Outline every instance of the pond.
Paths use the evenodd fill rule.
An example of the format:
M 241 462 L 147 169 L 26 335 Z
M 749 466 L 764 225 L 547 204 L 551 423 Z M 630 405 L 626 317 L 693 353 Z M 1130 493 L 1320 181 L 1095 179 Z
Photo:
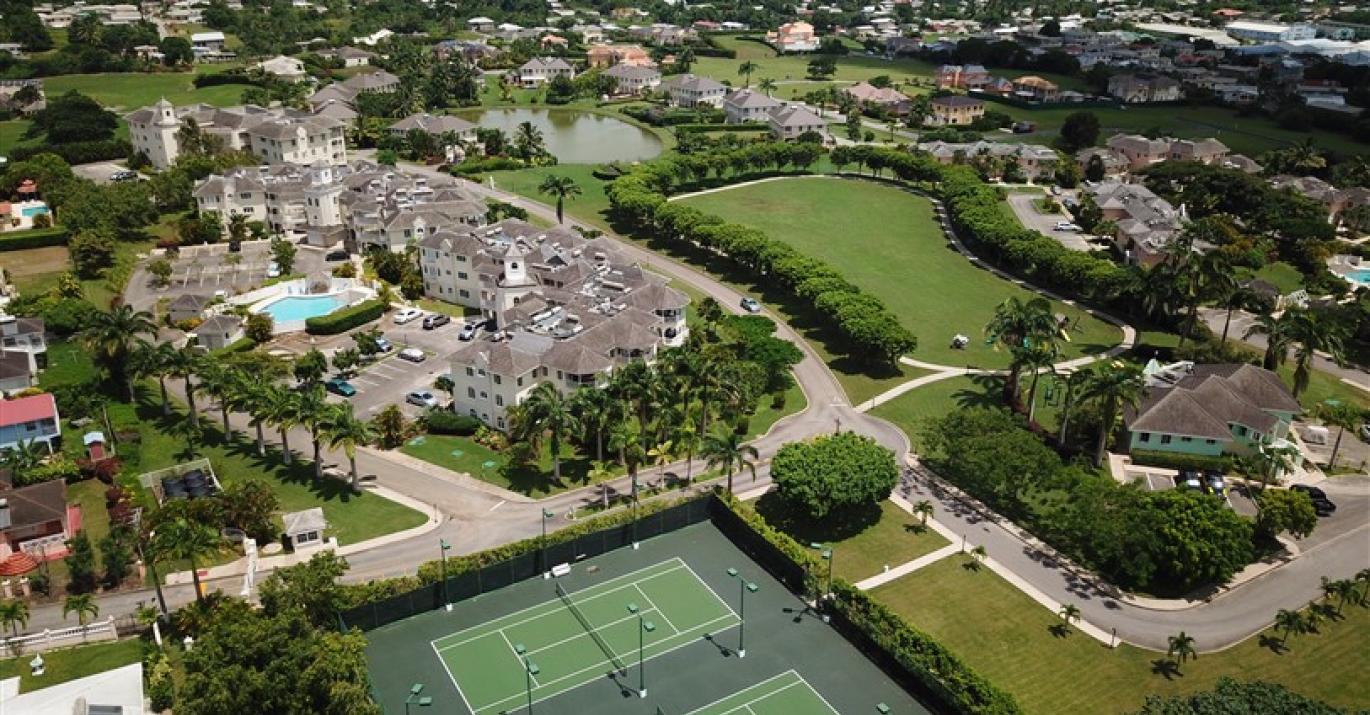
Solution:
M 483 128 L 501 129 L 512 140 L 520 123 L 530 122 L 542 132 L 546 149 L 562 163 L 601 163 L 611 161 L 632 161 L 649 159 L 659 154 L 663 149 L 661 141 L 651 132 L 612 117 L 572 109 L 520 108 L 502 108 L 458 113 L 461 117 L 477 123 Z

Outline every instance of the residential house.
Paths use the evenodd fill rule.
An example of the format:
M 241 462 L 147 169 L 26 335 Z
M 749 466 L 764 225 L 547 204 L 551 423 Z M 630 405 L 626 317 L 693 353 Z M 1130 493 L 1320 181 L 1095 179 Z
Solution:
M 452 115 L 433 115 L 426 113 L 416 113 L 389 125 L 388 130 L 391 135 L 401 138 L 416 130 L 426 133 L 436 138 L 441 138 L 450 134 L 462 141 L 475 141 L 477 136 L 476 131 L 479 127 L 471 122 Z
M 1146 103 L 1179 101 L 1184 96 L 1179 82 L 1167 76 L 1147 73 L 1121 74 L 1108 78 L 1108 94 L 1126 103 Z
M 280 55 L 273 58 L 259 62 L 255 67 L 265 73 L 287 82 L 301 82 L 305 80 L 307 75 L 302 61 L 288 56 Z
M 371 61 L 376 58 L 375 53 L 349 46 L 345 46 L 337 49 L 320 51 L 319 56 L 331 59 L 335 58 L 343 62 L 345 68 L 350 68 L 370 65 Z
M 1040 77 L 1030 75 L 1020 77 L 1012 80 L 1012 84 L 1014 95 L 1020 98 L 1036 102 L 1054 102 L 1060 99 L 1060 89 L 1057 84 Z
M 907 113 L 911 100 L 905 94 L 888 87 L 875 87 L 867 82 L 863 81 L 844 88 L 840 91 L 854 101 L 862 105 L 875 107 L 899 114 Z
M 47 345 L 45 335 L 45 322 L 39 318 L 17 317 L 0 312 L 0 351 L 25 356 L 28 370 L 32 373 L 47 367 Z
M 1271 185 L 1278 190 L 1286 190 L 1309 199 L 1326 207 L 1329 220 L 1334 221 L 1346 210 L 1363 206 L 1370 205 L 1370 189 L 1359 187 L 1340 189 L 1321 179 L 1311 176 L 1278 175 L 1270 180 Z
M 911 37 L 893 36 L 885 38 L 885 54 L 891 56 L 912 55 L 917 53 L 923 49 L 923 43 L 921 38 Z
M 1285 440 L 1294 417 L 1301 412 L 1301 406 L 1275 373 L 1247 363 L 1196 365 L 1187 361 L 1162 367 L 1153 361 L 1145 368 L 1146 388 L 1143 399 L 1136 409 L 1128 409 L 1123 417 L 1130 451 L 1150 451 L 1199 456 L 1248 455 L 1262 445 L 1279 444 Z
M 953 95 L 933 98 L 930 103 L 930 112 L 924 121 L 925 125 L 934 127 L 963 126 L 971 124 L 985 114 L 985 104 L 984 100 L 963 96 Z
M 662 78 L 661 73 L 653 68 L 624 64 L 611 66 L 603 75 L 610 78 L 614 81 L 614 94 L 619 95 L 640 95 L 653 91 L 660 85 Z
M 1087 170 L 1093 160 L 1097 158 L 1103 167 L 1103 179 L 1119 180 L 1127 176 L 1130 170 L 1130 161 L 1106 147 L 1093 147 L 1076 152 L 1075 158 L 1082 172 Z
M 309 99 L 310 104 L 316 115 L 325 114 L 324 109 L 330 105 L 345 105 L 354 110 L 358 96 L 365 93 L 381 94 L 397 91 L 400 86 L 400 79 L 395 75 L 382 69 L 358 74 L 343 81 L 330 84 L 314 92 Z
M 610 45 L 598 44 L 589 48 L 587 52 L 587 62 L 590 67 L 608 67 L 620 64 L 645 67 L 655 67 L 656 63 L 651 58 L 648 52 L 638 45 Z
M 1060 159 L 1056 151 L 1047 146 L 1006 142 L 981 141 L 966 143 L 953 143 L 937 141 L 920 144 L 917 148 L 926 152 L 941 164 L 966 164 L 981 156 L 991 157 L 1005 164 L 1011 162 L 1017 165 L 1022 174 L 1030 180 L 1046 179 L 1053 176 Z
M 491 18 L 481 16 L 470 18 L 467 22 L 468 29 L 473 32 L 484 33 L 494 32 L 497 23 Z
M 1168 138 L 1159 138 L 1153 139 L 1140 135 L 1117 134 L 1109 138 L 1106 143 L 1108 150 L 1126 162 L 1128 171 L 1134 171 L 1165 161 L 1194 161 L 1206 164 L 1213 164 L 1227 155 L 1230 150 L 1221 142 L 1212 138 L 1196 140 L 1184 140 Z
M 18 352 L 9 352 L 0 347 L 0 400 L 4 394 L 28 388 L 35 384 L 34 373 L 30 368 L 29 358 L 26 354 Z
M 1130 263 L 1149 267 L 1158 263 L 1164 258 L 1166 248 L 1181 229 L 1182 214 L 1169 203 L 1142 185 L 1107 180 L 1086 189 L 1099 208 L 1103 219 L 1113 222 L 1117 228 L 1113 238 L 1116 245 Z
M 757 90 L 741 89 L 728 94 L 725 98 L 723 105 L 725 116 L 725 122 L 729 124 L 736 124 L 748 122 L 767 122 L 771 112 L 781 107 L 782 103 Z
M 767 122 L 772 135 L 782 140 L 793 140 L 808 132 L 814 132 L 823 136 L 826 142 L 829 136 L 826 121 L 803 105 L 795 104 L 788 104 L 772 110 L 767 117 Z
M 197 55 L 218 53 L 225 49 L 226 37 L 224 33 L 220 31 L 193 32 L 190 39 L 193 53 Z
M 54 397 L 49 392 L 0 402 L 0 447 L 0 451 L 31 442 L 43 442 L 50 452 L 55 452 L 57 448 L 56 443 L 61 437 L 60 419 Z
M 171 300 L 168 304 L 168 318 L 174 325 L 187 321 L 203 319 L 206 310 L 213 302 L 213 297 L 209 295 L 201 295 L 184 293 Z M 252 212 L 257 215 L 257 220 L 262 220 L 259 215 L 265 212 Z M 241 210 L 235 213 L 243 213 Z
M 244 323 L 242 318 L 231 315 L 224 314 L 214 316 L 207 319 L 193 331 L 199 345 L 208 350 L 218 350 L 228 347 L 245 338 Z
M 721 107 L 728 88 L 716 80 L 692 74 L 683 74 L 670 77 L 660 83 L 660 87 L 668 93 L 670 105 L 690 108 L 701 106 Z
M 1228 23 L 1224 28 L 1226 34 L 1236 39 L 1257 42 L 1276 42 L 1314 39 L 1317 35 L 1317 29 L 1315 25 L 1304 23 L 1286 24 L 1247 20 L 1238 20 Z
M 820 44 L 813 25 L 802 21 L 796 21 L 781 25 L 777 30 L 766 33 L 766 41 L 780 52 L 809 52 L 816 51 Z
M 575 76 L 575 69 L 562 58 L 541 57 L 531 59 L 518 68 L 513 74 L 522 87 L 531 89 L 536 88 L 557 77 L 564 77 L 572 80 Z
M 65 480 L 58 479 L 25 486 L 15 486 L 13 471 L 0 467 L 0 576 L 14 576 L 28 571 L 45 559 L 58 558 L 68 553 L 64 542 L 75 534 L 71 530 Z
M 937 89 L 962 89 L 969 90 L 982 88 L 989 83 L 991 78 L 989 73 L 982 65 L 943 65 L 937 70 L 936 81 Z

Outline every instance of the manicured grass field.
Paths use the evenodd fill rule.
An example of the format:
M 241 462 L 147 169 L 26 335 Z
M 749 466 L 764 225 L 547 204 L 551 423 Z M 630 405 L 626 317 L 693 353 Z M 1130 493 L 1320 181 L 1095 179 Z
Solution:
M 163 97 L 177 105 L 204 103 L 219 106 L 229 106 L 241 103 L 240 98 L 247 85 L 230 84 L 213 86 L 197 89 L 193 83 L 196 73 L 119 73 L 66 75 L 45 78 L 45 91 L 50 98 L 73 89 L 98 101 L 107 107 L 123 113 L 153 104 Z M 204 73 L 223 72 L 224 66 L 217 66 Z
M 1254 277 L 1269 282 L 1277 287 L 1282 294 L 1287 294 L 1304 288 L 1304 278 L 1297 268 L 1287 262 L 1277 261 L 1266 265 L 1254 273 Z
M 804 515 L 795 512 L 773 492 L 762 497 L 756 504 L 757 511 L 772 525 L 804 544 L 820 543 L 833 548 L 835 556 L 832 566 L 835 577 L 855 582 L 877 575 L 887 566 L 893 567 L 934 551 L 948 543 L 941 535 L 922 526 L 919 518 L 904 511 L 890 501 L 883 501 L 857 515 L 840 520 L 829 519 L 818 523 Z
M 24 654 L 19 657 L 0 661 L 0 680 L 16 677 L 20 678 L 19 693 L 26 693 L 135 663 L 140 661 L 142 656 L 142 644 L 137 638 L 42 652 L 46 673 L 39 678 L 32 677 L 29 665 L 32 655 Z
M 604 215 L 609 210 L 609 201 L 604 191 L 608 183 L 593 176 L 594 165 L 578 164 L 567 164 L 547 167 L 539 167 L 513 171 L 493 172 L 486 176 L 493 177 L 496 188 L 518 194 L 549 205 L 555 205 L 555 199 L 540 193 L 537 188 L 550 175 L 571 178 L 580 188 L 581 194 L 567 199 L 564 205 L 564 212 L 568 215 L 607 231 L 609 227 Z M 482 177 L 487 186 L 490 179 Z
M 922 448 L 922 433 L 929 421 L 960 409 L 967 409 L 979 406 L 1003 407 L 1002 392 L 1002 377 L 959 376 L 921 386 L 875 408 L 869 414 L 888 420 L 904 431 L 916 451 Z M 1050 430 L 1057 427 L 1055 408 L 1047 404 L 1045 397 L 1045 385 L 1039 382 L 1036 419 Z
M 1364 674 L 1370 671 L 1370 609 L 1348 605 L 1344 620 L 1322 624 L 1321 633 L 1290 638 L 1288 651 L 1278 655 L 1254 637 L 1228 650 L 1203 655 L 1182 665 L 1181 674 L 1168 679 L 1155 671 L 1153 663 L 1165 655 L 1125 645 L 1113 650 L 1077 631 L 1059 638 L 1051 630 L 1061 619 L 988 570 L 967 571 L 961 558 L 948 558 L 872 591 L 873 595 L 943 643 L 992 681 L 1011 692 L 1029 714 L 1113 714 L 1138 709 L 1148 693 L 1177 694 L 1210 688 L 1219 676 L 1278 682 L 1302 694 L 1343 707 L 1365 707 Z M 1268 631 L 1264 634 L 1278 641 L 1281 634 Z
M 496 452 L 466 437 L 428 434 L 412 438 L 399 448 L 402 453 L 488 482 L 497 486 L 531 496 L 548 496 L 593 483 L 587 477 L 590 470 L 593 455 L 580 455 L 563 444 L 561 468 L 562 481 L 559 485 L 552 481 L 552 462 L 549 448 L 544 449 L 536 465 L 511 464 L 508 452 Z M 623 472 L 606 451 L 606 461 L 616 477 Z
M 998 304 L 1012 295 L 1027 301 L 1035 295 L 979 269 L 949 246 L 933 217 L 929 201 L 892 187 L 868 182 L 807 178 L 755 184 L 685 199 L 692 206 L 725 219 L 757 227 L 773 237 L 783 239 L 805 253 L 829 261 L 849 279 L 882 300 L 920 339 L 915 358 L 947 366 L 1007 367 L 1009 355 L 985 345 L 981 332 Z M 1079 324 L 1064 347 L 1063 357 L 1097 354 L 1118 342 L 1119 330 L 1075 308 L 1057 303 L 1054 308 Z M 973 337 L 967 350 L 954 350 L 948 344 L 958 332 Z

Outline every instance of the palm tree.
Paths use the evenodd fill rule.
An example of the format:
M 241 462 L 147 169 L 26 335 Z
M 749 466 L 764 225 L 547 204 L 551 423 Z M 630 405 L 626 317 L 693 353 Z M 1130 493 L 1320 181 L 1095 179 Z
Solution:
M 156 377 L 160 389 L 162 416 L 169 417 L 172 411 L 166 380 L 172 374 L 178 358 L 176 348 L 170 343 L 145 343 L 135 352 L 133 360 L 137 374 L 144 377 Z
M 1080 370 L 1066 374 L 1063 379 L 1064 389 L 1060 410 L 1060 426 L 1057 443 L 1059 447 L 1065 447 L 1068 437 L 1068 430 L 1072 413 L 1082 400 L 1083 393 L 1086 387 L 1094 377 L 1094 371 L 1087 367 Z
M 1168 645 L 1167 656 L 1175 660 L 1178 673 L 1178 666 L 1184 663 L 1191 657 L 1197 659 L 1198 655 L 1194 647 L 1195 643 L 1194 639 L 1186 634 L 1183 630 L 1176 635 L 1168 637 Z
M 561 483 L 561 441 L 570 434 L 579 432 L 581 428 L 571 402 L 551 382 L 542 382 L 532 391 L 517 412 L 512 433 L 536 445 L 546 436 L 552 455 L 554 482 Z
M 21 599 L 0 600 L 0 624 L 9 629 L 16 638 L 20 627 L 26 627 L 30 616 L 28 604 Z
M 1295 347 L 1295 364 L 1292 395 L 1296 398 L 1309 386 L 1313 360 L 1318 352 L 1330 354 L 1336 362 L 1342 363 L 1345 351 L 1344 329 L 1339 321 L 1326 318 L 1323 314 L 1312 310 L 1294 308 L 1288 311 L 1286 317 L 1289 321 L 1287 328 L 1288 339 Z
M 630 419 L 624 418 L 611 427 L 609 434 L 609 449 L 618 453 L 620 464 L 626 468 L 630 476 L 632 487 L 632 498 L 636 503 L 638 490 L 637 473 L 639 465 L 646 460 L 646 451 L 642 443 L 641 435 L 636 423 Z
M 978 570 L 988 555 L 986 547 L 982 545 L 977 545 L 968 552 L 971 559 L 968 563 L 972 569 Z
M 106 369 L 110 376 L 124 383 L 129 401 L 134 401 L 133 371 L 128 361 L 139 345 L 146 342 L 141 336 L 155 334 L 156 328 L 153 316 L 145 311 L 136 311 L 126 303 L 106 312 L 96 312 L 89 316 L 85 328 L 82 332 L 82 341 L 98 363 Z
M 1144 384 L 1139 368 L 1116 362 L 1095 374 L 1086 387 L 1087 399 L 1100 405 L 1101 419 L 1095 457 L 1095 467 L 1102 466 L 1109 438 L 1113 431 L 1122 409 L 1126 406 L 1137 407 L 1144 392 Z
M 229 420 L 231 407 L 239 389 L 239 385 L 244 379 L 233 370 L 211 362 L 205 362 L 202 366 L 200 374 L 201 383 L 206 392 L 218 400 L 222 419 L 224 440 L 229 440 L 231 426 Z
M 564 202 L 567 197 L 577 196 L 582 193 L 581 189 L 572 178 L 568 176 L 548 175 L 541 183 L 538 188 L 540 194 L 556 197 L 556 211 L 558 223 L 563 223 L 563 214 Z
M 1010 350 L 1033 347 L 1039 343 L 1053 341 L 1059 330 L 1049 302 L 1042 298 L 1034 298 L 1024 302 L 1016 297 L 1010 297 L 997 306 L 993 316 L 985 326 L 984 332 L 999 344 Z M 1019 378 L 1023 365 L 1016 362 L 1010 366 L 1009 377 L 1005 385 L 1005 396 L 1011 403 L 1016 401 Z
M 913 505 L 913 513 L 917 514 L 920 518 L 922 525 L 926 526 L 928 519 L 932 517 L 935 511 L 934 505 L 929 500 L 922 500 Z
M 673 443 L 668 439 L 647 450 L 647 457 L 652 466 L 657 466 L 661 471 L 658 475 L 664 474 L 664 467 L 674 460 L 675 454 Z
M 266 453 L 265 438 L 265 428 L 269 420 L 271 406 L 268 401 L 273 395 L 270 389 L 271 383 L 251 381 L 246 381 L 240 385 L 240 389 L 235 396 L 235 408 L 249 415 L 249 425 L 254 428 L 257 453 L 259 457 L 265 457 Z
M 165 560 L 183 560 L 189 562 L 197 601 L 204 600 L 197 562 L 202 557 L 216 553 L 221 546 L 221 537 L 214 529 L 204 524 L 183 518 L 178 518 L 160 525 L 150 545 L 153 554 Z
M 1271 482 L 1278 482 L 1280 475 L 1293 469 L 1294 458 L 1299 454 L 1295 446 L 1277 447 L 1270 443 L 1262 442 L 1248 455 L 1242 461 L 1248 471 L 1255 475 L 1263 491 Z M 1259 500 L 1256 506 L 1259 510 Z
M 296 423 L 304 426 L 309 430 L 311 439 L 315 480 L 322 479 L 323 473 L 321 431 L 325 424 L 328 416 L 328 408 L 323 387 L 316 384 L 296 393 L 298 397 Z
M 198 414 L 195 396 L 196 386 L 192 380 L 200 370 L 205 361 L 203 357 L 187 346 L 175 351 L 174 358 L 169 353 L 167 367 L 168 375 L 182 378 L 189 414 Z
M 355 491 L 359 489 L 359 478 L 356 461 L 356 450 L 358 445 L 370 444 L 376 440 L 376 432 L 369 422 L 356 417 L 350 404 L 335 405 L 330 409 L 324 432 L 331 448 L 342 448 L 349 462 L 349 469 L 351 488 Z
M 300 410 L 300 392 L 272 383 L 266 387 L 264 401 L 264 417 L 266 422 L 276 427 L 279 432 L 283 462 L 288 465 L 292 463 L 293 457 L 288 440 L 288 434 L 291 429 L 301 423 Z
M 1349 602 L 1356 602 L 1358 598 L 1358 590 L 1355 582 L 1350 579 L 1341 579 L 1330 581 L 1323 577 L 1323 590 L 1329 600 L 1333 597 L 1338 598 L 1337 614 L 1341 615 L 1345 605 Z
M 710 468 L 721 467 L 727 475 L 727 492 L 733 495 L 733 474 L 745 469 L 750 471 L 754 482 L 756 478 L 756 465 L 753 460 L 759 459 L 758 450 L 753 446 L 744 442 L 744 437 L 732 429 L 705 436 L 701 454 L 706 460 Z
M 1257 295 L 1251 288 L 1249 283 L 1229 282 L 1219 279 L 1217 283 L 1218 287 L 1218 304 L 1225 309 L 1225 316 L 1223 329 L 1221 335 L 1220 345 L 1225 346 L 1227 342 L 1233 313 L 1239 309 L 1243 310 L 1255 305 L 1258 299 Z
M 1349 429 L 1354 429 L 1365 419 L 1365 412 L 1353 404 L 1340 402 L 1325 402 L 1317 405 L 1312 412 L 1326 424 L 1339 428 L 1328 463 L 1329 468 L 1335 467 L 1336 461 L 1345 431 Z
M 1275 616 L 1274 625 L 1277 630 L 1284 631 L 1280 642 L 1281 646 L 1285 645 L 1291 633 L 1304 633 L 1307 627 L 1307 619 L 1301 611 L 1284 609 L 1280 609 Z
M 656 374 L 649 365 L 641 361 L 633 361 L 615 373 L 612 390 L 623 399 L 636 406 L 639 429 L 642 435 L 646 434 L 649 421 L 649 413 L 657 401 L 659 386 Z
M 582 387 L 573 394 L 571 401 L 583 431 L 587 435 L 594 434 L 595 461 L 603 461 L 604 441 L 605 434 L 611 424 L 617 417 L 616 402 L 607 391 L 595 388 Z
M 17 474 L 21 474 L 40 465 L 46 457 L 50 454 L 50 450 L 39 446 L 39 442 L 34 439 L 17 441 L 13 446 L 0 450 L 0 463 Z
M 1029 424 L 1034 420 L 1036 403 L 1035 397 L 1040 377 L 1044 374 L 1055 374 L 1055 363 L 1059 356 L 1058 350 L 1053 342 L 1037 342 L 1032 347 L 1015 350 L 1015 362 L 1019 363 L 1021 369 L 1030 370 L 1032 375 L 1028 394 L 1028 418 Z
M 514 139 L 515 146 L 522 158 L 530 160 L 544 153 L 544 139 L 540 130 L 531 123 L 524 121 L 517 126 Z
M 194 458 L 198 451 L 198 447 L 204 436 L 204 428 L 200 421 L 200 416 L 195 413 L 188 413 L 185 418 L 172 423 L 169 431 L 185 440 L 186 448 L 185 454 L 190 458 Z
M 63 620 L 72 613 L 76 614 L 80 625 L 85 626 L 89 618 L 97 617 L 100 609 L 92 594 L 69 594 L 66 598 L 63 605 Z
M 1291 343 L 1288 332 L 1289 322 L 1289 311 L 1277 317 L 1272 315 L 1258 315 L 1256 320 L 1245 332 L 1243 337 L 1248 338 L 1254 335 L 1261 335 L 1265 336 L 1267 343 L 1263 358 L 1262 365 L 1267 370 L 1275 370 L 1284 363 L 1287 356 L 1287 350 Z
M 246 215 L 234 212 L 229 215 L 228 230 L 229 241 L 228 246 L 230 252 L 238 250 L 242 242 L 246 239 L 248 231 Z
M 692 421 L 687 418 L 672 431 L 671 441 L 677 454 L 684 456 L 686 467 L 686 484 L 690 484 L 692 480 L 692 463 L 695 455 L 701 447 L 702 440 Z
M 1064 628 L 1068 633 L 1072 621 L 1079 621 L 1081 617 L 1081 611 L 1075 604 L 1065 604 L 1059 609 L 1058 614 L 1063 621 Z
M 744 89 L 749 88 L 751 75 L 760 68 L 755 62 L 748 60 L 740 64 L 738 70 L 738 75 L 745 77 Z
M 777 89 L 777 84 L 772 78 L 762 78 L 758 84 L 758 88 L 766 93 L 767 97 L 771 97 L 774 90 Z

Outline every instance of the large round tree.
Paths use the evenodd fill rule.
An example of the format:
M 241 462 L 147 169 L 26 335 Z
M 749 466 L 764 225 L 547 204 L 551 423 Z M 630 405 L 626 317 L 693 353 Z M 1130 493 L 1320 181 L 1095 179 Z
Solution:
M 779 495 L 787 502 L 816 520 L 859 507 L 877 503 L 888 496 L 898 483 L 899 472 L 893 453 L 870 438 L 848 432 L 821 436 L 807 441 L 787 444 L 778 451 L 772 461 L 771 474 Z

